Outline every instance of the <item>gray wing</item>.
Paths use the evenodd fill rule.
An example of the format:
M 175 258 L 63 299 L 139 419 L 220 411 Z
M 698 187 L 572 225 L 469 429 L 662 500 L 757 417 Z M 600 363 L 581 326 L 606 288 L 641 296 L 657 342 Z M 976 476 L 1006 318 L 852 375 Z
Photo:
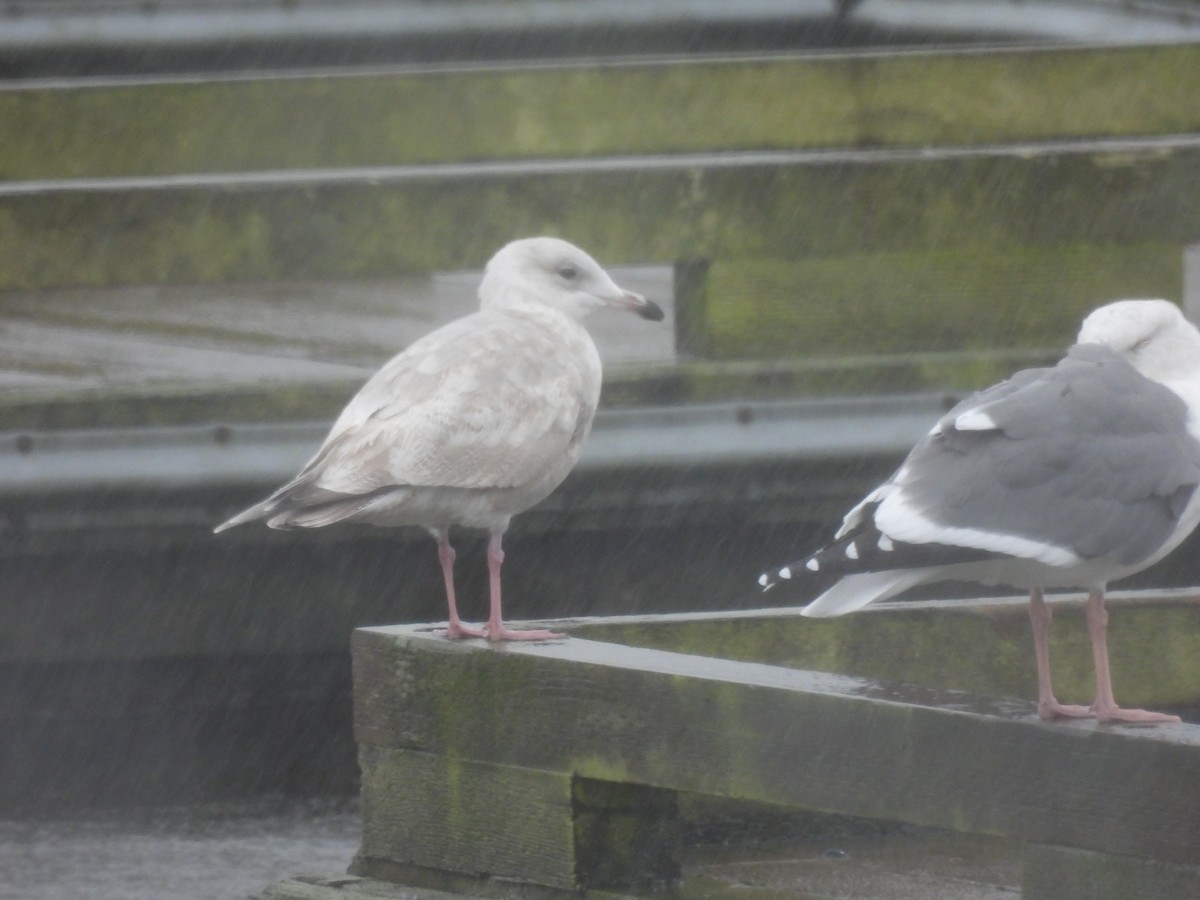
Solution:
M 1171 536 L 1200 479 L 1200 445 L 1187 431 L 1188 410 L 1173 391 L 1144 377 L 1116 353 L 1092 344 L 1074 347 L 1056 368 L 1021 372 L 1008 381 L 980 393 L 950 411 L 907 458 L 875 512 L 875 523 L 895 539 L 955 545 L 955 531 L 979 531 L 1067 550 L 1083 558 L 1105 558 L 1126 566 L 1149 558 Z M 933 525 L 923 533 L 898 523 L 906 517 Z M 1011 552 L 1001 541 L 981 549 Z
M 514 315 L 480 312 L 451 323 L 426 336 L 392 359 L 363 386 L 339 417 L 319 451 L 296 477 L 261 501 L 216 527 L 217 532 L 254 519 L 269 518 L 276 528 L 299 523 L 294 513 L 324 509 L 328 514 L 299 524 L 328 524 L 355 512 L 372 494 L 400 486 L 472 489 L 513 488 L 565 474 L 577 459 L 592 422 L 599 397 L 601 370 L 596 348 L 582 328 L 560 331 Z
M 361 390 L 342 413 L 316 457 L 301 475 L 321 489 L 356 495 L 395 485 L 479 488 L 520 487 L 577 452 L 594 416 L 600 381 L 599 361 L 589 340 L 585 348 L 564 345 L 562 337 L 515 317 L 480 314 L 458 321 L 422 339 L 384 366 Z

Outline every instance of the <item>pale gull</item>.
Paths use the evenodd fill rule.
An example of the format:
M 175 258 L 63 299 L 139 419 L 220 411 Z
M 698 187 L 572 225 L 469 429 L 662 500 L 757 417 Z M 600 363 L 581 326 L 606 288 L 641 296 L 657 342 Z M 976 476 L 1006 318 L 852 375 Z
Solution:
M 317 527 L 345 521 L 385 526 L 420 525 L 436 538 L 448 605 L 447 636 L 536 641 L 560 636 L 547 631 L 515 631 L 504 626 L 501 604 L 502 538 L 512 517 L 542 500 L 561 483 L 578 460 L 600 399 L 602 371 L 598 352 L 581 319 L 604 307 L 631 310 L 647 320 L 662 320 L 663 310 L 642 296 L 621 289 L 589 255 L 563 240 L 541 237 L 515 241 L 500 249 L 487 265 L 480 288 L 481 310 L 442 327 L 414 342 L 370 378 L 337 419 L 320 449 L 296 477 L 260 502 L 216 527 L 217 532 L 248 521 L 264 518 L 272 528 Z M 490 615 L 485 629 L 464 626 L 457 611 L 449 528 L 454 525 L 485 529 L 490 533 L 487 551 L 490 580 Z
M 893 475 L 848 512 L 833 542 L 809 557 L 762 576 L 759 583 L 770 588 L 781 579 L 799 583 L 807 571 L 834 574 L 840 579 L 803 609 L 804 616 L 838 616 L 924 583 L 953 579 L 1028 589 L 1039 684 L 1038 711 L 1043 718 L 1093 716 L 1105 722 L 1178 722 L 1178 717 L 1117 706 L 1112 691 L 1107 648 L 1106 584 L 1151 566 L 1189 536 L 1200 518 L 1200 334 L 1173 304 L 1160 300 L 1127 300 L 1101 307 L 1085 318 L 1077 342 L 1056 367 L 1021 372 L 957 405 L 936 424 Z M 1095 666 L 1095 697 L 1091 707 L 1061 705 L 1052 691 L 1048 647 L 1050 616 L 1042 591 L 1054 587 L 1088 589 L 1086 615 Z

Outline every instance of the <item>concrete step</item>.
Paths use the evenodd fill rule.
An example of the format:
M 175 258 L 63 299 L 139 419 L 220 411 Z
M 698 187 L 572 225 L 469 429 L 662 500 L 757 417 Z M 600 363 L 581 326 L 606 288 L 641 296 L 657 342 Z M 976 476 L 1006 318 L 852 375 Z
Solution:
M 23 137 L 0 146 L 0 179 L 11 181 L 374 167 L 497 160 L 826 148 L 932 146 L 1172 134 L 1200 131 L 1200 43 L 1174 45 L 1061 47 L 869 52 L 819 55 L 790 54 L 402 68 L 380 71 L 9 83 L 0 87 L 0 132 Z
M 1200 238 L 1200 213 L 1189 199 L 1200 191 L 1200 136 L 1177 136 L 922 150 L 742 153 L 235 175 L 27 182 L 0 188 L 0 291 L 80 286 L 374 279 L 480 267 L 497 247 L 516 236 L 548 232 L 566 236 L 608 264 L 669 264 L 686 260 L 833 259 L 871 254 L 977 251 L 983 256 L 1029 248 L 1173 247 L 1177 253 Z

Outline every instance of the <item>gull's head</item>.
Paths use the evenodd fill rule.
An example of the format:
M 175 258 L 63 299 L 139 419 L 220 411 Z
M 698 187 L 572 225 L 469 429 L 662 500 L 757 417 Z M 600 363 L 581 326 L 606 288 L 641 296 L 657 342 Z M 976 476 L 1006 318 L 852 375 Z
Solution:
M 1144 376 L 1162 382 L 1194 377 L 1200 374 L 1200 333 L 1184 316 L 1177 305 L 1160 299 L 1118 301 L 1099 308 L 1085 317 L 1076 342 L 1103 345 L 1121 354 Z
M 584 251 L 566 241 L 546 236 L 513 241 L 497 252 L 487 264 L 479 292 L 482 308 L 509 308 L 532 304 L 550 306 L 578 320 L 600 308 L 609 307 L 633 311 L 643 318 L 655 321 L 664 319 L 661 307 L 641 295 L 621 289 L 596 261 Z

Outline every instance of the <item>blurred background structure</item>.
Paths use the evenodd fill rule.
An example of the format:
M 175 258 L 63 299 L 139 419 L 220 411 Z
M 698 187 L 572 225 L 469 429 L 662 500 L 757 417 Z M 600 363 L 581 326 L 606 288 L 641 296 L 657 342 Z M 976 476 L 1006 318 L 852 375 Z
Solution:
M 441 617 L 440 574 L 424 533 L 345 528 L 287 535 L 249 527 L 215 538 L 210 527 L 291 474 L 365 376 L 417 335 L 473 307 L 479 266 L 508 239 L 545 232 L 570 239 L 670 311 L 659 330 L 616 319 L 594 323 L 607 366 L 604 404 L 583 463 L 558 493 L 514 524 L 508 543 L 507 604 L 513 617 L 747 608 L 801 598 L 758 594 L 753 580 L 764 565 L 816 545 L 859 494 L 888 472 L 949 402 L 1020 367 L 1056 358 L 1088 309 L 1119 296 L 1159 296 L 1200 307 L 1200 3 L 915 0 L 704 2 L 333 2 L 0 0 L 0 447 L 0 809 L 353 793 L 348 636 L 355 626 Z M 463 615 L 481 619 L 486 590 L 481 539 L 459 549 Z M 1132 584 L 1195 584 L 1195 540 Z

